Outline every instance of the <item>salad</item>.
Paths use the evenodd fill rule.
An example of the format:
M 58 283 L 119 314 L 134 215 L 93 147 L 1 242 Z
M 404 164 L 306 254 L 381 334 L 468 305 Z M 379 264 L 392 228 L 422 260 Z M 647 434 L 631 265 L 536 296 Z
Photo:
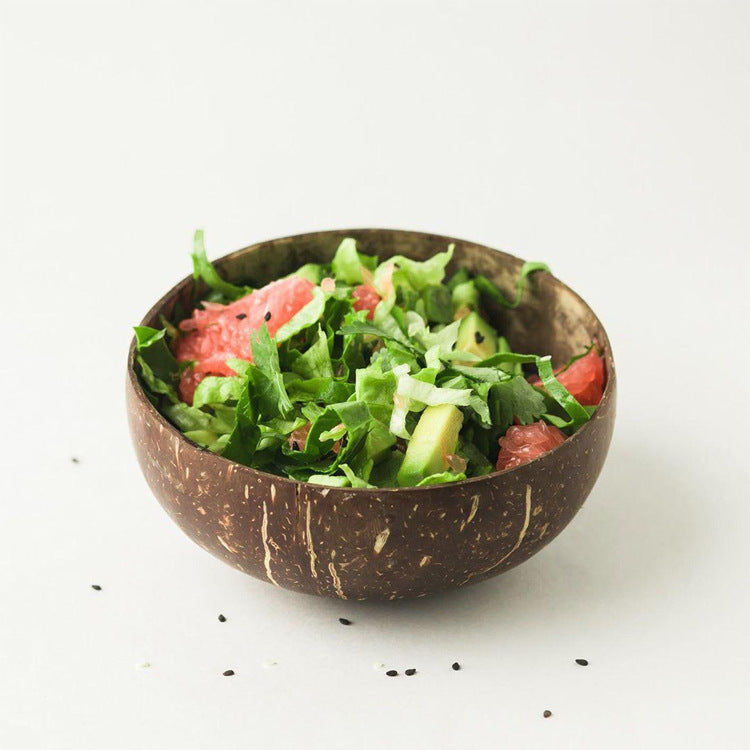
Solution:
M 382 260 L 359 252 L 354 238 L 342 240 L 330 264 L 306 264 L 288 276 L 256 289 L 224 280 L 207 259 L 201 230 L 195 233 L 193 256 L 194 278 L 204 282 L 210 291 L 189 316 L 172 322 L 162 317 L 160 329 L 136 326 L 136 368 L 148 398 L 188 439 L 208 450 L 244 465 L 297 480 L 339 487 L 410 487 L 452 482 L 518 466 L 556 447 L 590 418 L 602 396 L 605 382 L 604 362 L 594 342 L 563 367 L 554 372 L 549 355 L 513 352 L 506 338 L 490 324 L 482 306 L 486 300 L 510 308 L 519 306 L 527 276 L 548 269 L 544 263 L 524 263 L 513 300 L 506 299 L 490 279 L 461 269 L 449 276 L 445 273 L 453 254 L 453 244 L 422 263 L 399 255 Z

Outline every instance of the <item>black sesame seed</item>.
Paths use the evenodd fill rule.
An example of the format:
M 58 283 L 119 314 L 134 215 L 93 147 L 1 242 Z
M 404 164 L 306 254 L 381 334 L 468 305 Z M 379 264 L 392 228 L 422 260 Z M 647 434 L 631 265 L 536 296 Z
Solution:
M 219 614 L 218 617 L 219 622 L 226 622 L 226 618 L 227 619 L 223 614 Z
M 575 662 L 579 665 L 583 666 L 587 666 L 589 664 L 588 660 L 584 659 L 576 659 Z
M 103 588 L 99 585 L 97 584 L 93 584 L 92 583 L 91 588 L 96 591 L 101 591 L 102 589 Z
M 545 710 L 543 713 L 543 717 L 546 718 L 548 718 L 552 716 L 552 712 L 549 710 Z
M 461 665 L 457 662 L 454 662 L 452 665 L 452 669 L 455 671 L 459 671 L 461 669 Z
M 235 674 L 234 670 L 230 669 L 228 669 L 222 673 L 224 677 L 225 676 L 232 676 Z
M 270 321 L 271 317 L 271 312 L 269 311 L 267 311 L 264 316 L 264 320 L 267 322 Z
M 71 460 L 73 463 L 77 464 L 79 463 L 79 459 L 76 457 L 72 457 Z
M 414 668 L 410 668 L 405 670 L 405 674 L 408 676 L 413 676 L 418 671 Z
M 480 331 L 475 331 L 474 337 L 477 344 L 481 344 L 485 339 L 484 335 L 479 332 Z
M 235 316 L 237 320 L 243 320 L 248 316 L 244 313 L 240 313 Z
M 350 625 L 353 623 L 348 619 L 343 617 L 338 619 L 339 623 L 346 626 Z
M 386 673 L 387 676 L 391 677 L 398 676 L 398 671 L 396 670 L 388 670 Z

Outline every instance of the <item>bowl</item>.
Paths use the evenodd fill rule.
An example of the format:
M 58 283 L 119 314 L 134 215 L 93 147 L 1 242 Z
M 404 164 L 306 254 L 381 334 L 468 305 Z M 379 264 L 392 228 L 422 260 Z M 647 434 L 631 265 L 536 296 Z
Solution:
M 235 568 L 273 585 L 309 594 L 358 600 L 414 598 L 487 580 L 525 561 L 553 540 L 571 520 L 590 493 L 605 460 L 615 420 L 616 378 L 611 348 L 604 328 L 587 304 L 568 287 L 548 273 L 538 273 L 529 278 L 522 303 L 515 311 L 488 306 L 490 320 L 506 335 L 515 350 L 551 354 L 555 364 L 564 362 L 595 339 L 605 354 L 608 385 L 594 417 L 556 449 L 520 467 L 451 484 L 417 488 L 377 489 L 334 488 L 305 483 L 258 471 L 206 451 L 184 437 L 148 401 L 134 368 L 134 342 L 130 348 L 127 369 L 127 408 L 133 444 L 146 481 L 166 512 L 195 543 Z M 361 250 L 385 258 L 398 253 L 421 261 L 455 243 L 451 272 L 460 267 L 486 275 L 510 296 L 522 265 L 521 259 L 476 243 L 426 233 L 380 229 L 354 229 L 316 232 L 262 242 L 223 257 L 215 265 L 229 280 L 262 284 L 288 274 L 304 263 L 330 261 L 342 237 L 355 237 Z M 153 306 L 141 323 L 157 327 L 160 313 L 170 317 L 178 303 L 187 311 L 205 290 L 187 276 Z

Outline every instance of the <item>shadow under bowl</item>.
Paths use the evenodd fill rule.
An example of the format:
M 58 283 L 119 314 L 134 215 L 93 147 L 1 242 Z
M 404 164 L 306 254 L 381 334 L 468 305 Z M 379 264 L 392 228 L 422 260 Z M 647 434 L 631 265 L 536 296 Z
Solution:
M 552 354 L 554 364 L 563 363 L 594 340 L 605 353 L 607 386 L 594 417 L 556 449 L 520 467 L 456 483 L 419 488 L 365 489 L 323 487 L 261 472 L 205 451 L 184 437 L 148 400 L 134 369 L 134 343 L 130 347 L 126 388 L 129 423 L 137 458 L 149 486 L 169 515 L 194 542 L 235 568 L 278 586 L 311 594 L 357 600 L 413 598 L 474 583 L 502 573 L 528 559 L 557 536 L 579 510 L 594 485 L 607 454 L 615 419 L 616 378 L 611 348 L 603 326 L 585 302 L 568 287 L 548 273 L 538 273 L 529 278 L 522 303 L 515 311 L 491 306 L 486 310 L 494 325 L 507 336 L 514 350 Z M 316 232 L 259 243 L 225 256 L 215 265 L 227 279 L 263 284 L 288 274 L 306 262 L 329 262 L 342 238 L 352 235 L 361 251 L 385 258 L 398 253 L 421 261 L 456 243 L 450 272 L 462 267 L 488 277 L 511 297 L 523 261 L 476 243 L 424 233 L 381 229 L 354 229 Z M 155 304 L 141 323 L 157 327 L 160 313 L 170 318 L 177 304 L 189 311 L 196 297 L 192 277 L 186 277 Z

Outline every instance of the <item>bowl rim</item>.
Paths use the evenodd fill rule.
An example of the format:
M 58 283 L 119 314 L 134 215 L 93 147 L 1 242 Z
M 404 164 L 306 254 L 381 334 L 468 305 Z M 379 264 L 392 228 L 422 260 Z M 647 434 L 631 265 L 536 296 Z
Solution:
M 340 487 L 307 482 L 263 471 L 232 460 L 211 452 L 188 439 L 181 431 L 159 412 L 146 395 L 134 366 L 136 341 L 135 336 L 131 339 L 127 360 L 128 380 L 140 405 L 145 407 L 150 416 L 186 446 L 201 454 L 205 454 L 245 471 L 253 472 L 271 481 L 287 483 L 296 488 L 302 486 L 348 493 L 372 493 L 425 492 L 450 486 L 463 487 L 484 482 L 515 471 L 522 470 L 554 455 L 560 449 L 578 438 L 598 419 L 603 406 L 608 406 L 613 397 L 616 381 L 614 358 L 608 335 L 598 316 L 589 305 L 576 291 L 552 274 L 547 274 L 568 291 L 588 310 L 599 325 L 603 334 L 605 349 L 604 353 L 607 370 L 607 379 L 602 397 L 592 418 L 562 443 L 551 450 L 518 466 L 446 484 L 391 488 L 363 487 Z M 263 240 L 233 251 L 212 261 L 216 264 L 253 252 L 265 245 L 327 236 L 387 232 L 409 235 L 455 243 L 467 244 L 494 253 L 499 253 L 510 259 L 523 263 L 522 259 L 509 253 L 473 241 L 429 232 L 379 227 L 357 227 L 353 228 L 319 230 Z M 194 278 L 190 273 L 175 284 L 155 302 L 143 317 L 139 325 L 145 325 L 166 303 Z

